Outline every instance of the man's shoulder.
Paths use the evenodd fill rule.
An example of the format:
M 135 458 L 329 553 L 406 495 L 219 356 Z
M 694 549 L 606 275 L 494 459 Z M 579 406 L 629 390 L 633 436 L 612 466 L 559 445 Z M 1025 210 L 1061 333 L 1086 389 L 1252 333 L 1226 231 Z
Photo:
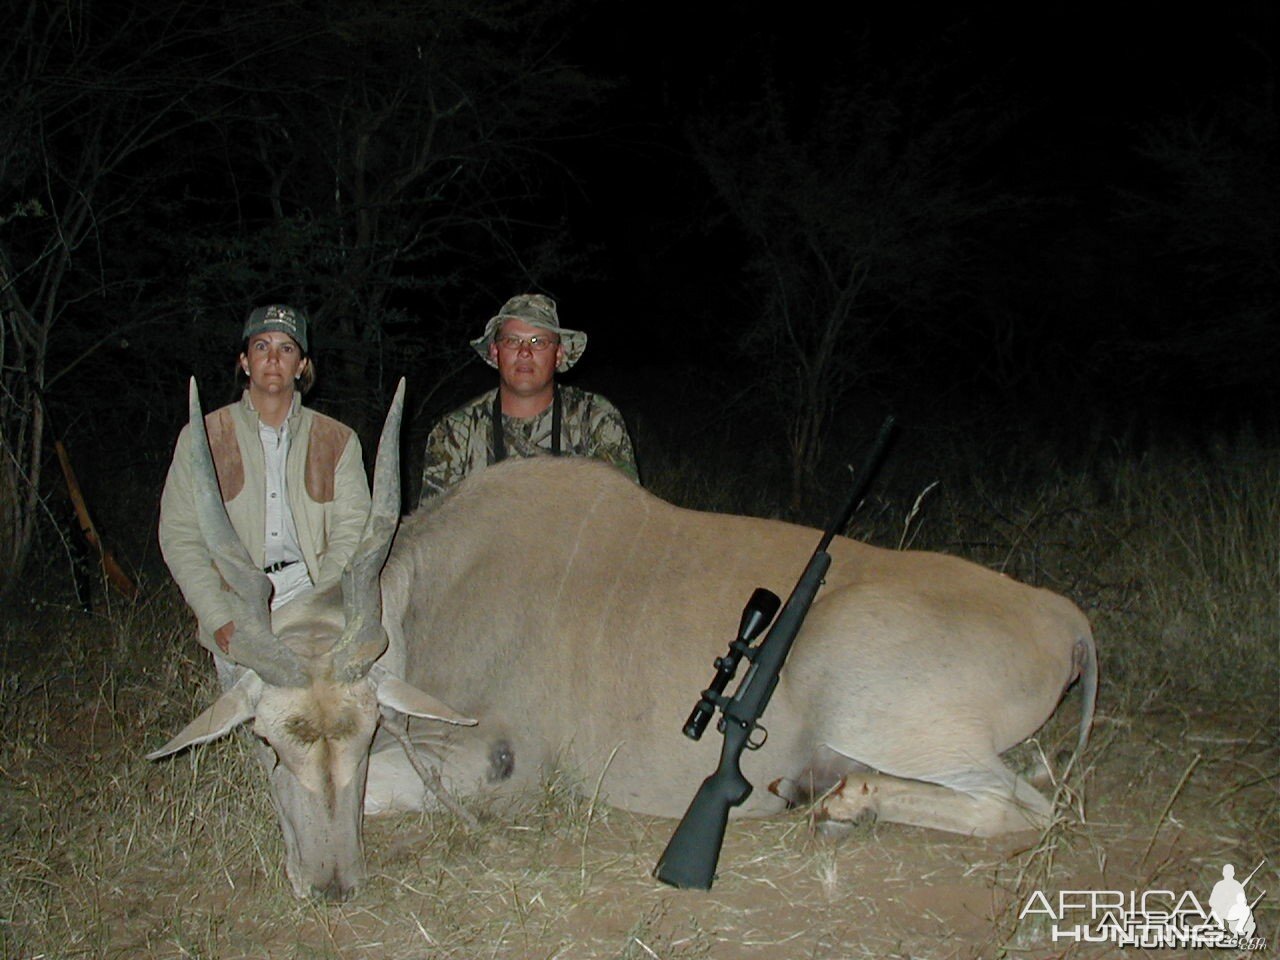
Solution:
M 568 385 L 560 385 L 562 399 L 566 412 L 577 410 L 591 410 L 598 414 L 602 413 L 617 412 L 616 406 L 603 395 L 580 388 Z
M 437 422 L 437 429 L 443 425 L 458 426 L 471 423 L 482 417 L 487 417 L 497 394 L 497 387 L 470 400 L 442 416 Z

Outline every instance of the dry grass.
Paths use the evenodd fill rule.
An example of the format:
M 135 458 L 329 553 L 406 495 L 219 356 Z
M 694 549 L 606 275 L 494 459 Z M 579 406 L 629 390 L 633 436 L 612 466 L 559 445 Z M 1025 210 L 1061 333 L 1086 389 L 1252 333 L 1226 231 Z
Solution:
M 995 484 L 966 499 L 942 486 L 914 510 L 915 496 L 871 512 L 878 542 L 949 549 L 1066 592 L 1088 609 L 1102 652 L 1104 687 L 1094 744 L 1057 785 L 1060 818 L 1040 836 L 981 841 L 890 825 L 870 826 L 834 846 L 814 834 L 804 813 L 730 826 L 716 888 L 709 894 L 673 892 L 648 877 L 673 825 L 608 808 L 593 797 L 600 771 L 559 771 L 519 804 L 467 801 L 482 828 L 469 833 L 447 815 L 390 818 L 367 825 L 370 881 L 358 901 L 338 906 L 295 901 L 283 880 L 281 839 L 246 738 L 234 737 L 156 765 L 141 757 L 212 699 L 214 682 L 190 636 L 190 618 L 167 586 L 139 605 L 91 616 L 56 607 L 22 610 L 4 622 L 0 645 L 0 959 L 51 958 L 603 958 L 617 960 L 777 957 L 1041 957 L 1086 955 L 1051 943 L 1040 919 L 1018 917 L 1030 891 L 1086 887 L 1191 889 L 1201 896 L 1224 861 L 1245 872 L 1267 855 L 1258 889 L 1280 890 L 1280 819 L 1276 815 L 1277 598 L 1280 593 L 1280 456 L 1242 444 L 1208 461 L 1154 457 L 1045 481 L 1020 500 Z M 1059 748 L 1072 739 L 1073 706 L 1012 759 L 1059 768 Z M 1279 899 L 1269 894 L 1258 907 L 1259 934 L 1280 938 Z
M 960 481 L 950 480 L 930 494 L 918 516 L 905 509 L 884 509 L 862 533 L 877 542 L 893 543 L 907 535 L 895 527 L 899 514 L 909 517 L 912 546 L 959 554 L 1073 598 L 1092 619 L 1109 694 L 1142 704 L 1185 695 L 1275 702 L 1280 667 L 1280 452 L 1246 435 L 1207 452 L 1172 447 L 1068 469 L 1050 464 L 1032 483 L 1011 481 L 997 470 Z

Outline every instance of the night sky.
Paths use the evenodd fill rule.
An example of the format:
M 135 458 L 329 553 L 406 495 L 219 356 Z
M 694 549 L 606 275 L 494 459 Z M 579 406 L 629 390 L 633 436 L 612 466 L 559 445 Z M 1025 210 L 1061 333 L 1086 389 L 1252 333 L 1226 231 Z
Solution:
M 1057 387 L 1060 372 L 1095 409 L 1076 416 L 1125 416 L 1114 408 L 1222 426 L 1247 408 L 1267 420 L 1276 355 L 1276 228 L 1232 217 L 1234 204 L 1264 220 L 1276 206 L 1276 174 L 1275 13 L 1267 4 L 1229 4 L 1178 11 L 1165 4 L 969 6 L 946 12 L 922 5 L 837 16 L 802 5 L 711 17 L 686 8 L 625 3 L 598 7 L 585 18 L 575 52 L 619 82 L 582 140 L 563 145 L 561 154 L 581 179 L 572 219 L 581 243 L 600 245 L 595 274 L 560 291 L 567 316 L 591 316 L 598 346 L 625 353 L 611 337 L 613 319 L 674 328 L 709 356 L 753 299 L 743 282 L 744 246 L 691 154 L 686 131 L 701 118 L 730 112 L 758 97 L 765 82 L 779 89 L 798 115 L 824 85 L 867 85 L 917 98 L 913 109 L 946 109 L 947 90 L 963 90 L 991 130 L 961 176 L 1014 200 L 1006 213 L 971 225 L 985 246 L 969 275 L 984 287 L 945 305 L 948 315 L 921 326 L 942 336 L 911 336 L 912 367 L 937 344 L 943 369 L 957 360 L 969 370 L 988 363 L 987 315 L 1007 309 L 1029 377 Z M 1220 203 L 1143 155 L 1153 131 L 1171 129 L 1214 140 L 1211 150 L 1242 157 Z M 1250 295 L 1271 301 L 1250 335 L 1211 343 L 1225 291 L 1202 276 L 1230 269 L 1252 273 Z M 1230 222 L 1183 225 L 1217 248 L 1198 251 L 1159 246 L 1174 230 L 1167 221 L 1141 223 L 1134 210 L 1146 201 L 1185 205 L 1187 219 L 1217 214 Z M 927 363 L 904 387 L 947 390 L 937 363 Z M 913 74 L 935 69 L 934 90 L 913 89 Z M 993 389 L 1023 390 L 1007 376 Z
M 428 2 L 414 8 L 371 2 L 318 14 L 290 5 L 179 5 L 172 19 L 132 2 L 40 8 L 42 17 L 89 10 L 89 19 L 29 38 L 70 37 L 42 69 L 11 59 L 3 210 L 40 198 L 45 209 L 70 210 L 95 117 L 153 123 L 162 136 L 95 183 L 94 218 L 59 287 L 42 275 L 50 218 L 12 217 L 0 233 L 22 309 L 58 316 L 40 392 L 60 432 L 80 448 L 161 467 L 182 416 L 183 379 L 194 371 L 215 400 L 228 390 L 238 322 L 252 302 L 293 299 L 314 312 L 320 384 L 313 403 L 369 433 L 399 372 L 411 376 L 411 442 L 422 437 L 434 417 L 489 385 L 492 375 L 465 348 L 496 306 L 516 291 L 543 290 L 559 299 L 563 323 L 588 330 L 593 345 L 571 381 L 606 393 L 662 442 L 706 442 L 688 431 L 689 413 L 776 439 L 784 431 L 800 359 L 779 351 L 777 288 L 758 267 L 765 250 L 794 265 L 805 248 L 775 211 L 763 239 L 744 228 L 740 210 L 767 209 L 794 185 L 769 158 L 779 138 L 817 172 L 804 197 L 829 257 L 870 265 L 834 354 L 843 359 L 824 427 L 838 444 L 870 433 L 888 408 L 917 424 L 961 424 L 980 432 L 1011 421 L 1042 437 L 1275 431 L 1280 245 L 1280 129 L 1275 98 L 1277 17 L 1272 3 L 1156 4 L 763 5 L 756 7 L 637 2 L 529 4 L 517 28 L 487 4 Z M 400 195 L 373 201 L 379 246 L 360 270 L 343 266 L 359 239 L 351 131 L 387 109 L 367 157 L 375 188 L 394 182 L 430 101 L 407 85 L 411 108 L 397 115 L 387 92 L 422 70 L 433 96 L 460 107 L 457 138 L 434 142 L 438 170 Z M 786 309 L 806 322 L 825 308 L 811 264 L 788 274 Z M 737 209 L 712 175 L 711 157 L 747 184 Z M 155 43 L 186 16 L 197 30 L 169 48 Z M 17 383 L 30 371 L 9 339 L 7 359 Z M 565 68 L 590 95 L 545 80 Z M 30 25 L 13 11 L 2 24 L 16 36 Z M 780 119 L 770 128 L 762 104 L 770 97 Z M 66 180 L 44 177 L 43 155 Z M 147 347 L 166 343 L 163 363 Z

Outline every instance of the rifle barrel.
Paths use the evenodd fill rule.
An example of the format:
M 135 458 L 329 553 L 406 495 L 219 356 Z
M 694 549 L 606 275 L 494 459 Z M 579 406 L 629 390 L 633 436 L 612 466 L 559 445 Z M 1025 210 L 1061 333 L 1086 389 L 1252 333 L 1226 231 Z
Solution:
M 883 422 L 872 447 L 855 477 L 855 484 L 848 500 L 824 530 L 824 534 L 815 552 L 824 552 L 834 537 L 846 529 L 854 513 L 864 497 L 874 476 L 876 469 L 891 438 L 895 422 L 894 415 L 888 415 Z
M 1260 862 L 1242 882 L 1241 886 L 1246 886 L 1257 872 L 1266 862 L 1265 856 Z

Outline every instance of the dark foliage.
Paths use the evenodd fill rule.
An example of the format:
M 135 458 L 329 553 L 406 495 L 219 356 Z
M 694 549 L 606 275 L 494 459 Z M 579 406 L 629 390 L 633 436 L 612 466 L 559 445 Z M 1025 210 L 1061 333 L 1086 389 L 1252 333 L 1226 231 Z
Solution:
M 102 525 L 149 523 L 191 373 L 214 400 L 229 397 L 238 323 L 252 303 L 287 298 L 313 312 L 319 385 L 311 401 L 367 432 L 397 375 L 409 374 L 408 488 L 430 420 L 490 382 L 465 345 L 496 304 L 521 288 L 557 295 L 566 322 L 589 330 L 593 347 L 573 378 L 618 401 L 657 464 L 722 456 L 796 516 L 814 507 L 796 492 L 836 472 L 891 407 L 914 429 L 972 437 L 983 450 L 1056 436 L 1062 461 L 1084 460 L 1118 438 L 1135 451 L 1162 433 L 1276 429 L 1278 163 L 1272 6 L 1245 2 L 1202 19 L 1152 6 L 1095 18 L 1073 10 L 1002 11 L 971 4 L 940 20 L 879 8 L 843 24 L 801 6 L 779 16 L 697 14 L 661 5 L 560 0 L 181 4 L 35 0 L 0 11 L 0 72 L 0 567 L 15 574 L 41 527 L 62 516 L 49 436 L 66 439 Z

